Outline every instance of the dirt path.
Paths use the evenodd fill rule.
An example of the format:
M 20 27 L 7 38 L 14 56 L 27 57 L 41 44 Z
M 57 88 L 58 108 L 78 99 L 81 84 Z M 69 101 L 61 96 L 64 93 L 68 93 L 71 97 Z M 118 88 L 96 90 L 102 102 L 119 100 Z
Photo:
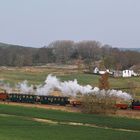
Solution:
M 34 121 L 46 123 L 51 124 L 57 124 L 55 125 L 60 124 L 64 125 L 79 126 L 84 126 L 96 128 L 100 128 L 114 130 L 118 131 L 131 132 L 140 132 L 139 130 L 132 130 L 128 129 L 114 128 L 103 126 L 99 126 L 95 124 L 82 123 L 72 122 L 62 122 L 54 121 L 46 119 L 34 118 L 32 118 Z

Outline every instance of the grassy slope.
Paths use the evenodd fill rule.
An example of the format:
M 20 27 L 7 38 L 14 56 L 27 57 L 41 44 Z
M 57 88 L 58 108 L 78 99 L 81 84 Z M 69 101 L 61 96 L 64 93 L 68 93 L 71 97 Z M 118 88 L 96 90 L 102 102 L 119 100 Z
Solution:
M 41 109 L 35 108 L 31 108 L 15 106 L 4 105 L 0 105 L 0 114 L 7 114 L 20 116 L 33 117 L 47 119 L 55 120 L 60 121 L 77 122 L 87 123 L 91 124 L 95 124 L 99 126 L 105 126 L 113 128 L 120 128 L 136 130 L 140 130 L 140 120 L 134 119 L 125 118 L 113 117 L 98 115 L 91 114 L 73 113 L 60 111 L 52 110 Z
M 26 118 L 10 117 L 0 117 L 0 140 L 45 140 L 43 139 L 52 140 L 103 140 L 101 139 L 108 140 L 130 140 L 137 139 L 140 137 L 140 133 L 134 132 L 124 132 L 111 130 L 107 130 L 99 128 L 81 127 L 77 126 L 59 125 L 54 125 L 44 124 L 25 119 Z
M 115 130 L 100 128 L 95 128 L 80 126 L 59 125 L 49 124 L 45 124 L 37 122 L 31 121 L 30 117 L 47 118 L 52 119 L 59 121 L 68 121 L 85 122 L 98 124 L 107 126 L 112 122 L 111 126 L 116 127 L 123 128 L 123 124 L 127 124 L 127 128 L 131 128 L 132 129 L 136 128 L 138 131 L 140 128 L 140 121 L 138 120 L 122 118 L 106 117 L 105 116 L 93 115 L 74 113 L 69 113 L 58 111 L 41 109 L 33 108 L 19 107 L 15 107 L 7 105 L 0 105 L 0 114 L 3 113 L 11 114 L 15 114 L 18 116 L 4 116 L 0 115 L 0 140 L 45 140 L 43 139 L 52 140 L 104 140 L 129 140 L 138 139 L 140 136 L 140 132 L 124 132 Z M 25 116 L 29 117 L 29 118 L 25 118 Z

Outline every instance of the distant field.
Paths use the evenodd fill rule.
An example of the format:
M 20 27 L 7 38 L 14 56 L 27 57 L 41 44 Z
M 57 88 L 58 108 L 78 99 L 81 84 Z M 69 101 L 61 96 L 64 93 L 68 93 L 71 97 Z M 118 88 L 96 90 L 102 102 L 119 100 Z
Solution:
M 122 118 L 114 117 L 110 117 L 99 115 L 93 115 L 78 113 L 72 113 L 60 111 L 42 109 L 32 108 L 21 107 L 6 105 L 0 105 L 0 140 L 45 140 L 43 139 L 52 140 L 106 140 L 129 140 L 138 139 L 140 136 L 140 120 L 134 119 Z M 74 126 L 66 124 L 63 125 L 58 123 L 59 124 L 49 124 L 41 122 L 37 122 L 32 119 L 33 118 L 40 118 L 54 120 L 60 122 L 58 121 L 71 122 L 79 122 L 93 124 L 94 124 L 101 127 L 100 128 L 85 126 Z
M 65 80 L 72 80 L 77 79 L 80 84 L 84 85 L 89 84 L 93 86 L 98 86 L 99 78 L 99 76 L 90 74 L 78 73 L 78 72 L 74 70 L 64 69 L 54 69 L 48 68 L 50 69 L 45 68 L 41 69 L 33 69 L 25 70 L 23 67 L 22 69 L 8 70 L 1 70 L 0 73 L 0 79 L 2 79 L 6 82 L 12 84 L 10 85 L 14 85 L 16 83 L 26 80 L 28 80 L 30 84 L 40 84 L 44 82 L 48 74 L 51 74 L 55 75 L 60 78 L 60 80 L 64 81 Z M 128 87 L 129 85 L 129 83 L 135 83 L 135 85 L 140 86 L 140 78 L 138 77 L 133 77 L 131 78 L 109 78 L 110 87 L 113 88 L 119 88 Z M 140 88 L 136 88 L 138 89 L 135 89 L 132 91 L 138 95 L 140 95 Z M 127 92 L 131 92 L 130 90 L 126 90 Z
M 119 49 L 124 51 L 128 50 L 132 51 L 136 51 L 140 52 L 140 48 L 119 48 Z

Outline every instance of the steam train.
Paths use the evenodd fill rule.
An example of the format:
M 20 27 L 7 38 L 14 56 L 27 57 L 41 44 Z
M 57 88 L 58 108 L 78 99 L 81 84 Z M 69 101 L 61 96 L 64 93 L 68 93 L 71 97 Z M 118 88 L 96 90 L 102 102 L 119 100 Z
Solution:
M 61 96 L 53 96 L 49 95 L 47 96 L 39 95 L 23 94 L 12 93 L 8 94 L 6 92 L 4 93 L 0 93 L 0 101 L 16 102 L 21 103 L 29 103 L 36 104 L 34 103 L 42 104 L 57 105 L 61 105 L 63 106 L 71 104 L 71 105 L 75 106 L 83 104 L 81 102 L 76 100 L 72 101 L 69 100 L 69 97 Z M 125 103 L 118 103 L 114 106 L 116 106 L 116 108 L 121 109 L 125 109 L 132 108 L 130 109 L 140 110 L 140 101 L 137 101 L 133 100 L 130 105 L 129 105 Z
M 35 104 L 33 103 L 48 104 L 62 105 L 64 106 L 70 103 L 68 99 L 69 99 L 68 97 L 58 96 L 48 96 L 38 95 L 24 94 L 10 93 L 11 94 L 4 93 L 0 93 L 0 100 L 3 101 L 13 102 L 24 103 L 30 103 Z

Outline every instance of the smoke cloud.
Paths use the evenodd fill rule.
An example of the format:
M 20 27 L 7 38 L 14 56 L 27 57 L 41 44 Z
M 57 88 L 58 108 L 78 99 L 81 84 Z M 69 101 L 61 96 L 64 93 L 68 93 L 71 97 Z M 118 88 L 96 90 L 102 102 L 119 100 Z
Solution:
M 103 97 L 108 96 L 114 97 L 121 98 L 125 100 L 129 100 L 132 99 L 131 95 L 125 92 L 123 92 L 120 90 L 112 90 L 104 91 L 106 90 L 101 90 L 97 87 L 93 87 L 89 85 L 84 86 L 80 85 L 76 79 L 72 81 L 65 81 L 63 82 L 59 80 L 56 76 L 48 75 L 46 79 L 44 84 L 40 85 L 32 86 L 34 85 L 29 86 L 28 81 L 24 81 L 20 83 L 17 85 L 16 86 L 19 90 L 21 93 L 28 94 L 44 95 L 48 95 L 52 93 L 53 91 L 58 90 L 62 93 L 63 96 L 75 96 L 79 93 L 83 95 L 86 94 L 94 94 L 99 97 Z
M 119 91 L 115 90 L 111 90 L 105 91 L 106 90 L 101 90 L 97 87 L 91 88 L 93 87 L 89 85 L 83 86 L 79 84 L 78 83 L 76 79 L 73 81 L 67 81 L 61 82 L 56 76 L 48 75 L 48 76 L 45 81 L 45 84 L 43 85 L 36 86 L 36 90 L 34 90 L 32 85 L 30 86 L 28 86 L 27 81 L 25 81 L 22 83 L 20 83 L 20 91 L 23 93 L 31 93 L 31 92 L 36 94 L 37 95 L 48 95 L 53 92 L 53 91 L 57 89 L 58 90 L 64 95 L 62 96 L 75 96 L 79 93 L 83 95 L 86 94 L 90 94 L 90 93 L 94 94 L 99 97 L 103 97 L 107 95 L 108 96 L 120 98 L 127 100 L 128 100 L 132 99 L 131 95 L 125 92 L 122 92 L 120 89 Z
M 17 85 L 16 84 L 16 88 L 20 89 L 20 92 L 26 94 L 33 93 L 34 91 L 33 85 L 29 86 L 27 85 L 29 85 L 27 80 L 26 80 L 22 82 Z
M 12 89 L 9 83 L 4 83 L 4 80 L 2 79 L 0 79 L 0 89 L 2 89 L 7 92 L 9 93 L 13 90 Z

